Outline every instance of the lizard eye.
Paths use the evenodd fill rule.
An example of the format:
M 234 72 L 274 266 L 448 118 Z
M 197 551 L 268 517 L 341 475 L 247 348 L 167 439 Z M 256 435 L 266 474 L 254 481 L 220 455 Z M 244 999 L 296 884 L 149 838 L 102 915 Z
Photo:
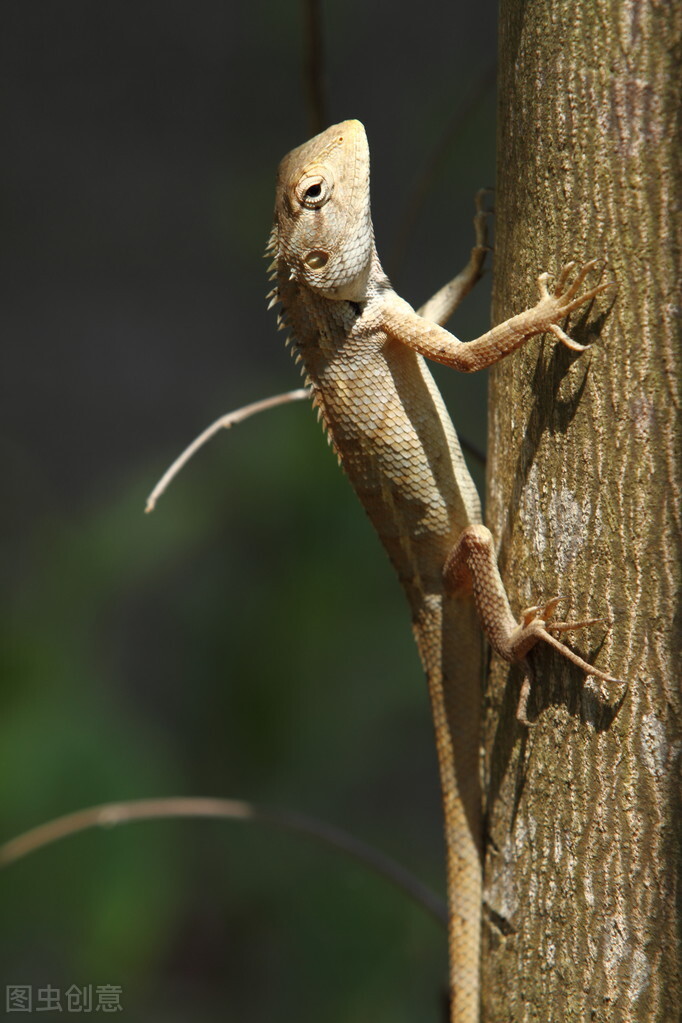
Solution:
M 320 173 L 312 173 L 304 176 L 297 184 L 295 190 L 297 199 L 302 206 L 309 209 L 318 209 L 328 201 L 332 193 L 333 187 L 333 182 Z

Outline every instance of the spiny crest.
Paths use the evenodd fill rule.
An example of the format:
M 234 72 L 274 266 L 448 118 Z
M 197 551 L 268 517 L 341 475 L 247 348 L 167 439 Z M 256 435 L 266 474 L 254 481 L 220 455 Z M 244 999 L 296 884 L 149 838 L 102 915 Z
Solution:
M 272 228 L 264 252 L 264 257 L 267 258 L 272 255 L 277 256 L 278 248 L 278 234 L 277 225 L 275 224 Z
M 281 308 L 277 310 L 276 319 L 277 331 L 290 330 L 290 324 L 288 321 L 286 311 Z M 297 342 L 295 337 L 292 333 L 288 333 L 283 340 L 286 348 L 291 348 L 295 351 L 297 348 Z M 273 300 L 268 308 L 275 304 Z M 300 361 L 300 356 L 297 356 L 297 361 Z M 279 297 L 274 301 L 279 301 Z
M 343 466 L 341 455 L 333 436 L 326 416 L 322 399 L 309 376 L 305 373 L 305 384 L 311 391 L 311 401 L 316 414 L 317 419 L 321 424 L 323 431 L 328 443 L 332 448 L 337 457 L 340 466 Z
M 279 237 L 277 223 L 272 228 L 265 250 L 265 257 L 275 256 L 268 267 L 268 275 L 270 280 L 277 278 L 277 268 L 279 253 Z M 303 366 L 303 374 L 304 385 L 312 391 L 314 405 L 318 418 L 322 423 L 328 443 L 332 445 L 340 460 L 339 454 L 328 427 L 325 415 L 316 393 L 312 380 Z M 290 349 L 295 363 L 300 365 L 303 361 L 296 336 L 289 331 L 284 340 L 285 346 Z M 277 331 L 290 330 L 290 325 L 287 315 L 286 310 L 280 307 L 276 314 Z M 269 310 L 282 300 L 277 285 L 266 294 Z M 291 279 L 296 279 L 292 270 Z
M 264 258 L 268 258 L 273 257 L 267 268 L 268 279 L 273 281 L 276 277 L 279 243 L 277 227 L 278 226 L 274 225 L 269 236 L 264 253 Z
M 276 223 L 271 230 L 265 249 L 264 255 L 266 259 L 274 255 L 274 257 L 267 268 L 268 280 L 272 281 L 276 279 L 277 273 L 278 251 L 278 233 Z M 274 307 L 279 301 L 279 293 L 277 285 L 266 294 L 267 306 L 268 310 Z M 278 312 L 277 319 L 278 329 L 282 329 L 281 324 L 282 317 Z

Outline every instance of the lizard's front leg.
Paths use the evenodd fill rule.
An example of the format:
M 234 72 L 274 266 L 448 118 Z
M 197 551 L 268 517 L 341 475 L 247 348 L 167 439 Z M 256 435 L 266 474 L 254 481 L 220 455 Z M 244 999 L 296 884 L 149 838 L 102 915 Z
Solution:
M 447 330 L 423 318 L 394 293 L 384 298 L 376 314 L 378 327 L 394 340 L 411 348 L 425 357 L 464 372 L 472 372 L 492 365 L 518 348 L 533 336 L 549 331 L 558 340 L 573 351 L 582 352 L 586 347 L 575 343 L 559 325 L 571 312 L 593 300 L 597 295 L 615 286 L 614 282 L 601 283 L 585 291 L 581 289 L 589 273 L 604 263 L 598 260 L 592 260 L 579 268 L 572 283 L 568 283 L 576 265 L 573 261 L 564 266 L 551 293 L 548 288 L 549 273 L 543 273 L 538 278 L 540 298 L 536 305 L 496 326 L 471 342 L 463 343 Z
M 552 621 L 553 615 L 561 598 L 557 597 L 542 605 L 525 609 L 518 623 L 512 612 L 496 560 L 492 535 L 484 525 L 473 525 L 464 530 L 445 563 L 444 576 L 446 590 L 454 595 L 472 592 L 483 629 L 493 648 L 507 661 L 522 663 L 525 672 L 517 712 L 517 719 L 524 724 L 529 724 L 526 713 L 532 675 L 532 669 L 526 655 L 540 641 L 547 643 L 586 673 L 607 682 L 616 683 L 620 681 L 589 664 L 558 640 L 552 633 L 578 629 L 602 621 L 598 618 L 573 623 Z

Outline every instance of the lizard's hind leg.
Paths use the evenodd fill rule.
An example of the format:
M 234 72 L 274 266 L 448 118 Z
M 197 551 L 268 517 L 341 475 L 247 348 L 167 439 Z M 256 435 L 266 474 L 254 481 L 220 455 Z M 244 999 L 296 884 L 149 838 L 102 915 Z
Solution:
M 472 592 L 484 632 L 494 649 L 508 662 L 523 664 L 526 674 L 522 687 L 516 717 L 527 725 L 526 708 L 533 673 L 526 654 L 540 641 L 547 643 L 586 673 L 607 682 L 617 683 L 619 680 L 589 664 L 551 634 L 579 629 L 604 620 L 598 618 L 577 622 L 552 622 L 557 605 L 563 597 L 556 597 L 544 604 L 525 609 L 518 623 L 513 614 L 497 565 L 492 534 L 484 525 L 473 525 L 464 530 L 446 561 L 444 568 L 444 580 L 446 591 L 454 595 Z

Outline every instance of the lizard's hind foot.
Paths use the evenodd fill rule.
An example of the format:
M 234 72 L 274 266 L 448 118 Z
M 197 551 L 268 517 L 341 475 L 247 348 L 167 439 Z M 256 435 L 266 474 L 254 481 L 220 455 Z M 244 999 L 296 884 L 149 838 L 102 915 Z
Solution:
M 525 675 L 521 688 L 516 717 L 524 725 L 530 725 L 527 715 L 527 705 L 534 672 L 525 656 L 536 643 L 541 641 L 550 645 L 562 656 L 581 669 L 585 674 L 609 683 L 624 684 L 621 680 L 591 665 L 558 639 L 552 634 L 577 630 L 595 624 L 606 622 L 602 617 L 572 622 L 552 620 L 559 602 L 565 598 L 558 595 L 543 605 L 532 606 L 522 611 L 522 620 L 510 639 L 510 650 L 513 660 L 524 662 Z

